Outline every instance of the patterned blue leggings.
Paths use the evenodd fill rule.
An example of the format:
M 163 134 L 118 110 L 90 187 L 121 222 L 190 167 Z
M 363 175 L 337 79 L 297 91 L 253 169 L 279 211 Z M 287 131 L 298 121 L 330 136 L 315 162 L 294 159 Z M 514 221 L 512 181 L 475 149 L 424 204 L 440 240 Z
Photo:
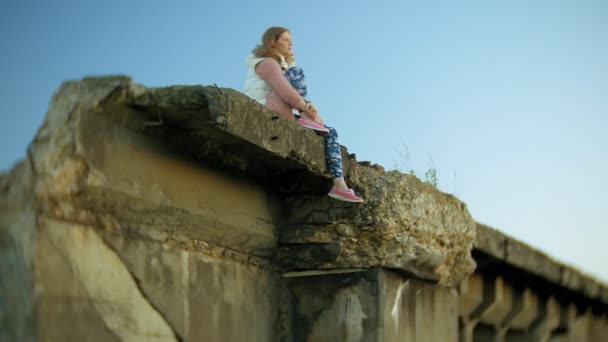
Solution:
M 327 166 L 333 178 L 338 178 L 343 176 L 342 163 L 340 148 L 338 141 L 338 133 L 333 127 L 324 126 L 330 131 L 329 134 L 325 135 L 325 144 L 326 160 Z M 286 78 L 290 83 L 306 101 L 308 104 L 307 93 L 307 89 L 306 82 L 303 70 L 299 67 L 295 66 L 288 69 L 284 74 Z

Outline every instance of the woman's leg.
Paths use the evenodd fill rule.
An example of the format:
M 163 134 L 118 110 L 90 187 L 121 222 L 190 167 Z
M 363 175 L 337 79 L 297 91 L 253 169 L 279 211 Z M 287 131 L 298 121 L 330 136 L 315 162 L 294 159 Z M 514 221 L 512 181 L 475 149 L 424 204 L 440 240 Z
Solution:
M 338 140 L 338 133 L 334 128 L 325 126 L 329 130 L 329 134 L 324 136 L 325 140 L 325 144 L 326 160 L 327 166 L 333 179 L 343 179 L 342 161 L 340 147 Z
M 325 136 L 326 148 L 326 158 L 327 166 L 332 176 L 334 185 L 328 195 L 333 198 L 343 201 L 359 203 L 363 202 L 364 199 L 356 195 L 353 190 L 349 189 L 345 181 L 342 168 L 342 161 L 337 131 L 333 128 L 325 126 L 330 132 Z
M 309 102 L 306 97 L 307 97 L 307 87 L 304 73 L 302 68 L 295 66 L 290 68 L 286 71 L 284 75 L 285 77 L 299 94 L 303 97 L 306 102 Z

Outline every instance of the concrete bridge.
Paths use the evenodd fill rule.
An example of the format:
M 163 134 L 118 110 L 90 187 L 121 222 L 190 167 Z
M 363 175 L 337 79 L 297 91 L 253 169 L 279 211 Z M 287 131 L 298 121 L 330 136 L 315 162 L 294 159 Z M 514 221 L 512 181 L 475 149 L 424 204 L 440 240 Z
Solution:
M 324 196 L 332 183 L 325 167 L 322 137 L 285 120 L 237 92 L 226 88 L 195 86 L 146 88 L 125 77 L 100 77 L 65 83 L 53 97 L 48 114 L 27 152 L 26 158 L 0 179 L 0 341 L 354 341 L 552 341 L 593 342 L 608 341 L 608 288 L 602 283 L 494 229 L 476 223 L 462 201 L 410 176 L 358 161 L 343 148 L 346 175 L 350 184 L 367 199 L 363 205 L 342 204 Z

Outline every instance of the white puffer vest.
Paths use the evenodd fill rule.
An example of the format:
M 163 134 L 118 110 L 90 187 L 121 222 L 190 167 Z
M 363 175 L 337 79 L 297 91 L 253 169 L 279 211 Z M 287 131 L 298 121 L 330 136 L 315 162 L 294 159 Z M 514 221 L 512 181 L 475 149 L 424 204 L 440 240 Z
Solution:
M 256 65 L 268 57 L 258 58 L 251 54 L 250 54 L 245 61 L 248 68 L 246 80 L 245 79 L 244 93 L 258 102 L 266 106 L 266 99 L 268 94 L 272 90 L 269 84 L 258 75 L 255 70 Z M 295 62 L 288 64 L 281 55 L 281 66 L 284 72 L 291 67 L 296 65 Z

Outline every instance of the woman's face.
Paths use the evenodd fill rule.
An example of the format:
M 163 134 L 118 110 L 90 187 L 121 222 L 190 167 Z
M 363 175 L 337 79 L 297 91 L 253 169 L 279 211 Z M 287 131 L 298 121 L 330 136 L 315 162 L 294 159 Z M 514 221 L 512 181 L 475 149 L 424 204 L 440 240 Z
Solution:
M 292 55 L 292 47 L 291 34 L 287 31 L 280 35 L 275 47 L 276 47 L 276 49 L 281 55 L 286 56 Z

